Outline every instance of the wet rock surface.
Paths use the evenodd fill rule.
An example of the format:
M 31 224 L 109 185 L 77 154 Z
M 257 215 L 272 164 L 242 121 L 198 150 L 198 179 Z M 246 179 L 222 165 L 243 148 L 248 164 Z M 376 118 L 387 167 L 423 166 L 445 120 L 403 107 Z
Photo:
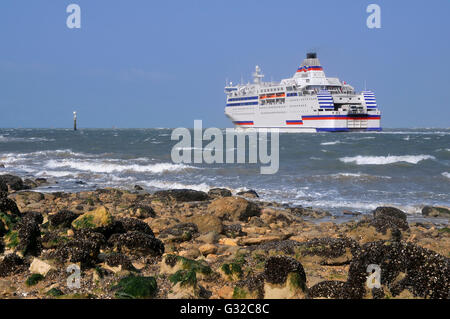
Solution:
M 31 298 L 69 298 L 73 295 L 66 287 L 67 267 L 74 264 L 81 267 L 81 286 L 77 296 L 100 298 L 372 298 L 448 298 L 450 235 L 447 225 L 429 221 L 408 223 L 406 213 L 391 207 L 379 207 L 369 215 L 364 214 L 342 223 L 330 221 L 328 212 L 310 207 L 292 207 L 286 204 L 261 201 L 258 197 L 233 194 L 225 189 L 211 189 L 208 193 L 189 190 L 177 190 L 148 193 L 144 190 L 101 189 L 76 193 L 39 193 L 27 190 L 16 191 L 0 181 L 0 275 L 6 284 L 0 286 L 0 297 L 22 296 L 25 291 Z M 377 264 L 381 270 L 381 288 L 367 287 L 367 266 Z M 31 273 L 43 276 L 34 286 L 25 284 Z
M 166 199 L 173 199 L 178 202 L 202 201 L 209 199 L 208 194 L 204 192 L 188 189 L 172 189 L 174 190 L 169 190 L 159 191 L 155 192 L 153 196 Z

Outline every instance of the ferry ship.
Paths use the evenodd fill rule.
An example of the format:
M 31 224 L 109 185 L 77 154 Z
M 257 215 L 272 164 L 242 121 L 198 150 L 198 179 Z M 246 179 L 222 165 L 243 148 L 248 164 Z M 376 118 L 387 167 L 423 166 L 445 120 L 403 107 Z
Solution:
M 306 57 L 292 78 L 283 79 L 279 82 L 264 82 L 260 67 L 256 66 L 253 76 L 253 83 L 235 85 L 231 82 L 225 86 L 226 101 L 225 114 L 232 121 L 234 125 L 245 129 L 252 128 L 277 128 L 281 131 L 296 132 L 320 132 L 377 131 L 381 130 L 380 122 L 381 114 L 377 104 L 374 92 L 366 90 L 357 93 L 351 85 L 336 78 L 326 77 L 316 53 L 307 53 Z

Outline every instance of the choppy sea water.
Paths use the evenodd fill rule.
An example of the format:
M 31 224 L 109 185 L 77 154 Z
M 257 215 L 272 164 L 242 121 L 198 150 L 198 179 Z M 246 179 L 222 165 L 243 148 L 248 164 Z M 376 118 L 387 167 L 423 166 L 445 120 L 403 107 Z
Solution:
M 246 189 L 255 189 L 264 200 L 273 200 L 285 203 L 316 207 L 326 209 L 337 215 L 341 215 L 344 209 L 366 213 L 380 205 L 391 205 L 400 208 L 410 214 L 419 214 L 423 205 L 437 205 L 450 206 L 450 129 L 387 129 L 382 132 L 362 133 L 280 134 L 280 165 L 278 173 L 273 175 L 260 175 L 260 164 L 174 164 L 171 159 L 171 149 L 178 142 L 171 140 L 172 129 L 84 129 L 76 131 L 60 129 L 0 129 L 0 161 L 5 167 L 0 169 L 0 174 L 9 173 L 24 177 L 44 177 L 53 183 L 37 189 L 44 192 L 61 191 L 80 191 L 106 187 L 117 187 L 131 189 L 137 183 L 149 191 L 172 188 L 188 188 L 205 191 L 213 187 L 226 187 L 236 191 Z

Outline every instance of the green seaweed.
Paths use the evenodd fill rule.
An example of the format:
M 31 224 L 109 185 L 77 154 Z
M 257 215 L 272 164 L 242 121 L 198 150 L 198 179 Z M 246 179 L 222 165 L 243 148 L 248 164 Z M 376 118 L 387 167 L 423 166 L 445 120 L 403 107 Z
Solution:
M 56 297 L 64 295 L 64 293 L 60 290 L 57 288 L 54 288 L 50 289 L 50 290 L 46 292 L 46 295 L 53 297 Z
M 195 286 L 197 282 L 196 273 L 194 270 L 180 270 L 175 273 L 169 276 L 169 281 L 173 283 L 174 285 L 180 282 L 180 286 Z
M 243 299 L 247 297 L 247 291 L 245 289 L 236 286 L 233 291 L 233 295 L 232 298 L 235 299 Z
M 31 276 L 27 278 L 26 282 L 25 282 L 27 286 L 33 286 L 37 284 L 40 281 L 44 279 L 44 276 L 40 274 L 32 274 Z
M 92 215 L 87 215 L 80 218 L 78 219 L 73 222 L 73 226 L 77 229 L 84 229 L 91 228 L 95 228 L 96 226 L 93 222 L 94 216 Z
M 117 290 L 115 294 L 116 298 L 132 299 L 139 298 L 149 298 L 155 296 L 157 289 L 157 283 L 154 277 L 147 277 L 141 276 L 129 275 L 119 280 L 117 285 L 112 288 Z

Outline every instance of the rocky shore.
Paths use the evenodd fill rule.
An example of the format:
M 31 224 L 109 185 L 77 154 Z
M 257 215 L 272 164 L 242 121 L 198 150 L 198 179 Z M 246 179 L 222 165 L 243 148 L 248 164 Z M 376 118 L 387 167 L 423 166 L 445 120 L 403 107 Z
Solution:
M 354 219 L 341 223 L 334 223 L 326 211 L 262 201 L 254 190 L 232 194 L 230 190 L 215 188 L 207 193 L 188 189 L 175 189 L 148 193 L 137 185 L 134 190 L 104 189 L 75 193 L 41 193 L 31 190 L 47 181 L 41 179 L 24 181 L 15 175 L 1 175 L 0 180 L 0 298 L 274 298 L 450 298 L 450 228 L 429 222 L 409 222 L 405 213 L 394 207 L 378 207 L 369 216 L 346 212 Z M 440 207 L 424 207 L 423 216 L 450 219 L 450 210 Z M 369 265 L 377 265 L 380 270 L 380 286 L 366 278 L 372 275 Z

